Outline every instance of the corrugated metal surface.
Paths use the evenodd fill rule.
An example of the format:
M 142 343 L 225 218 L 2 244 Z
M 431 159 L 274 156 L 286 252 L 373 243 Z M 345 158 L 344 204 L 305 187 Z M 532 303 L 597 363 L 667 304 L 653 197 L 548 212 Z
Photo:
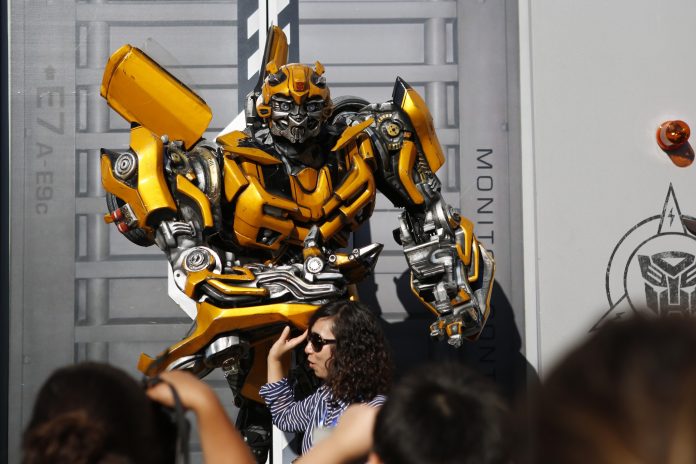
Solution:
M 189 324 L 183 312 L 166 296 L 166 263 L 158 249 L 135 247 L 101 219 L 106 209 L 99 175 L 98 148 L 122 149 L 128 145 L 127 124 L 108 108 L 98 94 L 102 70 L 110 53 L 125 42 L 140 45 L 152 37 L 172 54 L 215 113 L 207 137 L 212 137 L 238 114 L 237 4 L 230 1 L 129 1 L 14 0 L 12 6 L 12 198 L 12 285 L 10 389 L 10 462 L 18 461 L 19 432 L 27 420 L 37 389 L 53 368 L 82 359 L 109 361 L 136 375 L 135 362 L 141 351 L 155 353 L 183 336 Z M 515 134 L 514 107 L 516 88 L 510 77 L 516 70 L 515 42 L 508 35 L 517 18 L 512 1 L 299 1 L 300 62 L 322 61 L 333 96 L 353 94 L 375 101 L 388 101 L 395 77 L 400 75 L 423 95 L 430 106 L 448 161 L 439 173 L 448 201 L 477 222 L 482 241 L 497 253 L 499 282 L 521 315 L 521 261 L 515 250 L 519 232 Z M 414 347 L 427 345 L 427 327 L 430 317 L 405 290 L 405 260 L 390 231 L 397 226 L 396 210 L 381 197 L 370 229 L 361 231 L 356 240 L 384 242 L 385 250 L 373 278 L 363 290 L 369 303 L 379 306 L 395 337 L 418 337 Z M 209 380 L 223 398 L 231 398 L 220 375 L 213 374 Z M 482 158 L 493 165 L 490 171 L 481 172 L 481 150 L 493 150 Z M 495 209 L 489 214 L 480 199 L 493 196 Z M 417 331 L 402 322 L 410 313 L 416 316 Z M 368 295 L 376 288 L 376 300 Z

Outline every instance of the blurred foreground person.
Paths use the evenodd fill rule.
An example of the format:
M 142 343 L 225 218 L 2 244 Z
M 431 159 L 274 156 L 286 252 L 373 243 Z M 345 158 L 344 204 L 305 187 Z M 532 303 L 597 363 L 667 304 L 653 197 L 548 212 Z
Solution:
M 505 464 L 510 462 L 506 428 L 508 412 L 507 405 L 495 390 L 495 386 L 487 379 L 455 362 L 420 367 L 412 371 L 393 389 L 388 400 L 378 413 L 374 429 L 374 446 L 368 464 Z
M 23 436 L 23 464 L 130 464 L 188 463 L 188 425 L 183 414 L 185 408 L 194 411 L 198 422 L 204 459 L 207 464 L 227 462 L 246 464 L 254 462 L 248 448 L 230 422 L 213 391 L 205 384 L 190 374 L 182 371 L 164 373 L 146 393 L 143 387 L 123 371 L 105 364 L 83 363 L 56 370 L 43 385 L 36 400 L 31 420 Z
M 298 464 L 345 464 L 354 463 L 365 464 L 365 459 L 373 445 L 373 434 L 374 424 L 380 407 L 373 407 L 367 404 L 353 404 L 347 408 L 340 418 L 337 425 L 328 437 L 317 444 L 293 463 Z
M 531 462 L 576 464 L 676 464 L 696 462 L 696 321 L 683 318 L 651 319 L 636 318 L 612 323 L 601 328 L 563 360 L 544 383 L 536 401 L 529 409 L 537 413 L 529 426 L 536 436 L 526 438 L 534 446 L 529 454 Z

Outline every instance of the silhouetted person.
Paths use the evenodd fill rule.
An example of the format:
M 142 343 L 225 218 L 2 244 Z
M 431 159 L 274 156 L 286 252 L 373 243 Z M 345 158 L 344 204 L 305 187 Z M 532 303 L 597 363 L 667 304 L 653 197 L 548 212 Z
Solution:
M 508 462 L 507 406 L 492 383 L 481 375 L 457 363 L 450 362 L 418 368 L 406 375 L 393 389 L 387 401 L 378 413 L 374 429 L 374 450 L 370 455 L 369 464 L 504 464 Z
M 611 323 L 601 328 L 584 343 L 568 355 L 548 377 L 530 410 L 536 413 L 528 424 L 533 435 L 525 438 L 532 446 L 527 455 L 528 461 L 540 463 L 592 464 L 671 464 L 696 462 L 696 320 L 681 318 L 653 319 L 635 318 L 630 320 Z
M 229 461 L 241 464 L 250 464 L 254 462 L 250 451 L 230 421 L 212 389 L 188 372 L 180 371 L 166 372 L 147 390 L 122 370 L 109 365 L 89 362 L 61 368 L 54 372 L 43 385 L 36 400 L 30 422 L 23 435 L 23 464 L 171 464 L 185 458 L 182 449 L 187 451 L 188 435 L 186 427 L 181 427 L 184 409 L 190 409 L 196 414 L 204 459 L 210 464 Z M 180 406 L 179 413 L 165 409 L 161 406 L 173 407 L 177 402 Z M 179 400 L 174 399 L 174 389 Z

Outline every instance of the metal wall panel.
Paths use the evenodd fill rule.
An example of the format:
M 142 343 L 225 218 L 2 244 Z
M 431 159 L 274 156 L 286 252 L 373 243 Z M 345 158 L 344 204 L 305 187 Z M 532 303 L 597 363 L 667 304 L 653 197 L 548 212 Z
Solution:
M 583 2 L 564 0 L 552 2 L 529 0 L 520 5 L 521 55 L 524 59 L 523 88 L 525 211 L 525 264 L 529 265 L 526 308 L 530 323 L 529 351 L 542 374 L 546 375 L 568 350 L 582 341 L 600 323 L 644 310 L 647 288 L 653 290 L 648 279 L 641 276 L 637 255 L 663 252 L 696 255 L 695 238 L 680 227 L 679 209 L 684 218 L 696 216 L 694 165 L 679 167 L 657 144 L 655 134 L 662 121 L 677 119 L 685 121 L 693 128 L 696 123 L 696 87 L 692 81 L 696 65 L 672 45 L 694 43 L 696 37 L 693 20 L 696 15 L 696 3 L 688 0 L 603 2 L 595 0 Z M 657 227 L 662 217 L 682 230 Z M 681 301 L 674 306 L 693 316 L 693 309 Z M 675 293 L 690 291 L 685 277 L 684 286 Z M 663 63 L 676 63 L 676 68 L 667 70 Z
M 106 209 L 99 175 L 98 148 L 122 149 L 128 146 L 127 124 L 107 107 L 97 93 L 103 68 L 110 53 L 125 42 L 140 45 L 152 37 L 169 52 L 214 111 L 214 119 L 206 135 L 210 139 L 238 113 L 237 8 L 236 1 L 129 1 L 13 0 L 12 5 L 12 163 L 13 167 L 10 404 L 10 462 L 18 462 L 19 433 L 28 419 L 37 389 L 52 370 L 64 364 L 86 359 L 111 362 L 136 375 L 135 362 L 141 351 L 153 354 L 182 337 L 191 322 L 167 296 L 165 259 L 156 247 L 140 248 L 130 243 L 102 219 Z M 520 260 L 516 261 L 519 210 L 516 173 L 515 97 L 516 43 L 509 36 L 516 19 L 515 2 L 502 0 L 440 1 L 299 1 L 301 62 L 322 61 L 333 96 L 355 94 L 376 102 L 390 99 L 395 76 L 401 76 L 424 96 L 430 107 L 448 161 L 439 173 L 448 202 L 476 221 L 481 240 L 496 252 L 499 281 L 510 302 L 504 311 L 508 322 L 521 324 Z M 427 326 L 432 318 L 407 290 L 405 259 L 391 235 L 399 212 L 381 197 L 369 227 L 359 233 L 356 242 L 377 241 L 386 244 L 375 275 L 360 291 L 367 302 L 380 309 L 399 358 L 408 362 L 441 357 L 462 356 L 446 346 L 428 341 Z M 494 377 L 504 370 L 496 356 L 507 359 L 499 340 L 520 338 L 497 328 L 498 309 L 484 337 L 463 351 L 476 362 L 490 365 Z M 218 372 L 207 379 L 223 398 L 231 398 Z M 480 203 L 489 196 L 495 197 L 493 214 Z M 492 150 L 483 159 L 494 166 L 483 172 L 482 150 Z M 491 176 L 493 185 L 481 184 L 481 176 Z M 493 217 L 495 233 L 488 232 Z
M 110 362 L 136 375 L 135 362 L 141 351 L 156 353 L 181 337 L 191 323 L 167 297 L 165 261 L 158 249 L 136 247 L 103 221 L 105 206 L 99 171 L 99 147 L 124 148 L 128 146 L 127 123 L 108 109 L 98 94 L 103 68 L 109 55 L 124 42 L 141 46 L 151 37 L 175 57 L 181 70 L 192 76 L 193 88 L 209 101 L 216 115 L 211 129 L 222 128 L 236 113 L 236 2 L 86 2 L 64 1 L 24 2 L 13 2 L 13 64 L 16 72 L 13 76 L 13 167 L 24 175 L 15 179 L 14 192 L 25 192 L 13 199 L 13 321 L 12 366 L 10 462 L 18 462 L 19 433 L 28 419 L 37 389 L 50 372 L 61 365 L 86 359 Z M 227 395 L 219 378 L 214 376 L 209 381 L 223 396 Z M 195 462 L 201 460 L 196 438 L 193 444 Z

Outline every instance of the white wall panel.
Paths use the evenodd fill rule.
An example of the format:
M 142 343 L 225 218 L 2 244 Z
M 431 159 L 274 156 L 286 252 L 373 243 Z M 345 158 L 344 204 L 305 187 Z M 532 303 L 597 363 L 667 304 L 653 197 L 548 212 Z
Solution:
M 669 119 L 682 119 L 696 128 L 696 87 L 692 81 L 696 66 L 687 50 L 696 39 L 692 21 L 696 14 L 696 4 L 687 0 L 647 1 L 523 1 L 522 45 L 525 136 L 524 158 L 529 206 L 524 215 L 531 232 L 527 235 L 526 278 L 536 303 L 527 305 L 528 318 L 538 320 L 538 338 L 530 349 L 538 352 L 538 366 L 545 372 L 571 347 L 585 337 L 610 309 L 606 286 L 609 259 L 618 243 L 632 228 L 650 216 L 660 215 L 671 183 L 683 215 L 696 215 L 694 167 L 678 168 L 656 144 L 655 133 L 659 123 Z M 662 244 L 664 251 L 684 251 L 694 254 L 696 247 L 673 240 Z M 612 264 L 611 274 L 623 276 L 628 263 L 622 257 Z M 609 318 L 634 312 L 628 305 L 611 312 Z M 657 225 L 644 239 L 657 234 Z

